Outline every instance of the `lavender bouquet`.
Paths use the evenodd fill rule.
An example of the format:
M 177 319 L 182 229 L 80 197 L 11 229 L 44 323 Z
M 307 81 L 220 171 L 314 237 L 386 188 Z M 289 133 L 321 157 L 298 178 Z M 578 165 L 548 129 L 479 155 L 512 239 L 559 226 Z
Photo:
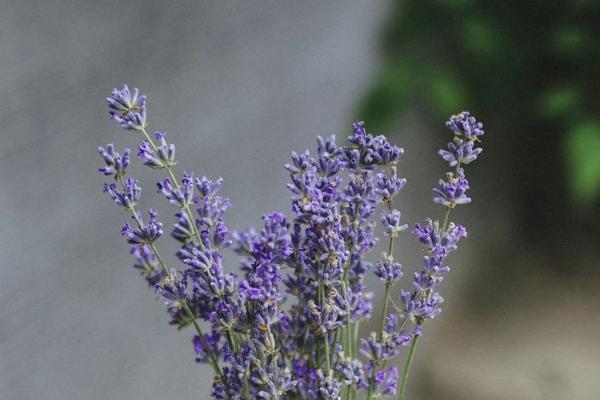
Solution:
M 471 202 L 466 193 L 469 188 L 463 167 L 476 159 L 483 150 L 476 145 L 484 133 L 482 124 L 467 112 L 452 116 L 446 124 L 454 136 L 445 149 L 438 152 L 451 169 L 433 190 L 433 201 L 443 207 L 442 220 L 426 219 L 411 231 L 424 248 L 423 268 L 413 276 L 410 291 L 394 288 L 403 276 L 402 266 L 394 257 L 394 243 L 408 226 L 402 223 L 400 211 L 394 208 L 394 198 L 407 182 L 398 175 L 398 164 L 405 150 L 390 143 L 386 137 L 367 134 L 363 122 L 356 122 L 346 145 L 337 145 L 334 137 L 317 139 L 316 152 L 292 153 L 291 163 L 285 166 L 290 175 L 291 219 L 277 211 L 263 216 L 263 229 L 230 232 L 222 219 L 231 202 L 218 194 L 223 180 L 198 177 L 187 171 L 177 178 L 175 148 L 162 132 L 147 133 L 146 97 L 125 86 L 106 99 L 111 116 L 123 129 L 142 137 L 137 154 L 144 165 L 168 175 L 157 182 L 157 189 L 176 210 L 171 235 L 180 245 L 176 255 L 181 265 L 174 267 L 159 254 L 158 242 L 164 232 L 157 210 L 141 211 L 138 206 L 142 190 L 129 172 L 131 149 L 119 153 L 112 144 L 98 148 L 105 164 L 99 171 L 110 178 L 103 191 L 132 217 L 120 230 L 136 259 L 135 266 L 164 302 L 172 324 L 179 327 L 194 326 L 193 348 L 198 362 L 209 364 L 214 371 L 212 397 L 216 399 L 355 399 L 360 392 L 368 399 L 387 397 L 404 398 L 411 366 L 426 321 L 438 316 L 443 299 L 436 289 L 450 269 L 445 265 L 447 257 L 467 233 L 464 227 L 448 220 L 453 207 Z M 359 324 L 372 318 L 373 293 L 367 292 L 364 282 L 367 273 L 373 273 L 383 284 L 383 309 L 375 332 L 360 338 Z M 382 223 L 385 249 L 373 266 L 366 256 L 376 245 L 375 219 Z M 241 274 L 224 272 L 223 255 L 230 250 L 240 256 Z M 400 377 L 395 363 L 404 348 L 408 349 Z

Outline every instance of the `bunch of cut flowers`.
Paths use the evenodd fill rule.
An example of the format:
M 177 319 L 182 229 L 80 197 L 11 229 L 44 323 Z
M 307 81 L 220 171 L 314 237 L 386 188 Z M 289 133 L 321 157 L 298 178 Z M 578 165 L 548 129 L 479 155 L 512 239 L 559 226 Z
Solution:
M 445 261 L 467 234 L 465 227 L 450 221 L 451 210 L 470 201 L 464 167 L 476 160 L 482 150 L 478 145 L 484 126 L 466 111 L 452 116 L 446 124 L 453 137 L 439 153 L 450 169 L 433 190 L 433 202 L 441 206 L 440 217 L 415 224 L 411 232 L 424 248 L 423 265 L 400 290 L 404 267 L 395 259 L 394 246 L 408 228 L 393 201 L 407 181 L 397 173 L 404 149 L 391 143 L 385 136 L 368 134 L 363 122 L 356 122 L 346 142 L 338 144 L 334 136 L 327 138 L 317 137 L 316 151 L 293 152 L 288 165 L 291 206 L 289 216 L 277 211 L 263 216 L 260 230 L 229 231 L 224 218 L 231 201 L 218 194 L 223 180 L 197 176 L 189 171 L 178 172 L 175 146 L 168 142 L 165 132 L 148 132 L 146 97 L 124 85 L 106 99 L 111 116 L 124 130 L 139 138 L 137 156 L 142 164 L 157 171 L 162 176 L 156 183 L 157 190 L 174 208 L 174 218 L 168 233 L 178 244 L 176 266 L 158 252 L 164 231 L 157 210 L 139 208 L 142 190 L 130 173 L 131 149 L 118 150 L 111 144 L 98 148 L 105 164 L 99 170 L 109 181 L 104 184 L 104 192 L 131 217 L 121 230 L 135 260 L 134 266 L 163 301 L 172 324 L 180 328 L 191 326 L 195 333 L 192 340 L 196 361 L 210 365 L 214 372 L 211 394 L 214 399 L 233 400 L 319 399 L 323 400 L 393 398 L 404 399 L 409 374 L 424 326 L 441 312 L 442 297 L 437 289 L 449 271 Z M 366 274 L 373 274 L 382 284 L 382 312 L 373 313 L 374 296 L 365 285 Z M 225 252 L 238 255 L 239 272 L 226 272 L 223 263 Z M 374 315 L 381 316 L 372 324 L 376 330 L 361 338 L 359 326 Z M 367 255 L 382 241 L 382 255 L 372 263 Z M 383 239 L 376 237 L 376 223 L 381 223 Z

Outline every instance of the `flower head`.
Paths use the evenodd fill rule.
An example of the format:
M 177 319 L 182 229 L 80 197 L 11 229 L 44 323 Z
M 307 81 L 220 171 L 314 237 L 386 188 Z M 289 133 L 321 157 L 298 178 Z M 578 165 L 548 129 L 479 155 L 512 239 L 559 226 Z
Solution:
M 105 149 L 103 146 L 98 148 L 99 153 L 103 158 L 106 165 L 98 170 L 106 176 L 112 176 L 119 177 L 125 175 L 127 167 L 129 166 L 130 160 L 130 154 L 131 152 L 129 148 L 125 148 L 122 155 L 116 151 L 113 144 L 108 144 Z
M 475 147 L 475 142 L 471 140 L 464 140 L 463 138 L 456 136 L 447 146 L 447 150 L 442 149 L 437 152 L 444 160 L 448 162 L 450 167 L 456 167 L 459 163 L 462 165 L 467 165 L 476 160 L 483 150 L 481 147 Z
M 155 145 L 148 140 L 144 140 L 138 147 L 138 157 L 144 160 L 144 165 L 148 166 L 154 169 L 161 169 L 167 167 L 174 167 L 177 163 L 175 156 L 175 144 L 167 144 L 165 133 L 156 131 L 155 136 L 159 145 Z
M 398 234 L 408 228 L 408 224 L 401 224 L 401 213 L 398 209 L 394 209 L 387 213 L 382 214 L 381 218 L 381 222 L 384 228 L 384 234 L 390 238 L 394 238 L 398 237 Z
M 433 189 L 435 203 L 443 205 L 450 208 L 454 208 L 456 205 L 467 204 L 471 202 L 471 198 L 465 195 L 470 186 L 465 176 L 462 168 L 460 168 L 456 171 L 447 173 L 446 180 L 440 179 L 437 187 Z
M 465 137 L 468 140 L 475 140 L 480 136 L 484 135 L 483 124 L 479 122 L 467 111 L 463 111 L 457 115 L 452 115 L 448 121 L 446 122 L 446 126 L 456 135 Z
M 129 224 L 125 224 L 122 228 L 121 235 L 127 238 L 128 243 L 132 244 L 143 245 L 152 243 L 158 239 L 163 233 L 162 224 L 158 219 L 158 211 L 150 209 L 148 213 L 150 217 L 147 223 L 144 222 L 141 214 L 136 212 L 137 227 L 133 227 Z
M 381 280 L 388 283 L 393 283 L 400 280 L 403 277 L 402 266 L 400 263 L 394 261 L 392 257 L 388 255 L 384 255 L 383 260 L 377 261 L 376 268 L 374 274 Z
M 140 131 L 144 129 L 146 125 L 146 96 L 140 96 L 137 87 L 131 92 L 128 86 L 124 84 L 121 90 L 114 88 L 111 97 L 106 98 L 106 102 L 108 106 L 111 117 L 120 124 L 123 129 L 127 130 Z
M 111 199 L 118 205 L 126 208 L 132 210 L 134 209 L 140 197 L 142 189 L 138 185 L 138 181 L 132 178 L 126 178 L 123 183 L 123 187 L 119 188 L 116 183 L 104 183 L 104 192 L 108 194 Z

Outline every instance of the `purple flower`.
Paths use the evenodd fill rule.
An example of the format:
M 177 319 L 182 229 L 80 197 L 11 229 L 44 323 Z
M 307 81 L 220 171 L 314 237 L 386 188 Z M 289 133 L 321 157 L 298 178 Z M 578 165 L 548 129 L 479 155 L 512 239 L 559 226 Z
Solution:
M 137 269 L 152 288 L 164 277 L 164 272 L 160 268 L 158 260 L 153 251 L 148 245 L 136 245 L 131 246 L 131 254 L 136 258 L 136 262 L 133 267 Z
M 386 396 L 395 395 L 397 390 L 397 384 L 398 372 L 396 367 L 393 365 L 389 367 L 387 371 L 379 371 L 381 372 L 376 380 L 376 390 L 380 390 L 382 394 Z
M 292 253 L 291 237 L 288 232 L 288 224 L 284 215 L 277 212 L 263 216 L 264 228 L 256 239 L 250 251 L 255 260 L 261 264 L 277 263 L 286 260 Z
M 123 129 L 128 130 L 140 131 L 144 129 L 146 125 L 146 96 L 140 96 L 137 87 L 131 92 L 127 85 L 124 84 L 121 90 L 113 89 L 111 97 L 106 98 L 106 102 L 108 106 L 111 117 L 120 124 Z
M 394 262 L 393 258 L 389 255 L 385 255 L 382 260 L 377 261 L 376 268 L 374 274 L 381 280 L 387 283 L 393 283 L 398 281 L 403 277 L 402 266 L 400 263 Z
M 377 365 L 381 362 L 389 359 L 397 354 L 401 346 L 406 346 L 410 339 L 407 340 L 406 336 L 399 333 L 390 334 L 384 331 L 381 339 L 378 338 L 376 333 L 372 332 L 367 339 L 360 339 L 360 352 L 364 357 L 370 361 L 370 365 Z
M 159 131 L 155 132 L 155 136 L 159 144 L 155 147 L 147 140 L 143 141 L 138 148 L 138 157 L 144 160 L 144 165 L 148 166 L 154 169 L 161 169 L 167 167 L 173 167 L 178 163 L 175 159 L 175 145 L 166 143 L 165 134 Z
M 423 225 L 416 224 L 412 232 L 422 244 L 424 244 L 428 250 L 434 254 L 446 254 L 456 250 L 458 241 L 462 238 L 467 236 L 467 231 L 463 226 L 450 223 L 446 231 L 442 231 L 439 222 L 427 219 Z
M 192 202 L 194 187 L 192 180 L 193 176 L 191 172 L 184 172 L 180 187 L 175 186 L 170 178 L 166 178 L 161 181 L 157 182 L 158 192 L 163 194 L 169 201 L 169 203 L 180 208 L 184 208 Z
M 157 294 L 161 295 L 164 299 L 164 304 L 172 315 L 181 311 L 184 303 L 188 296 L 187 287 L 188 285 L 186 276 L 179 273 L 172 267 L 168 272 L 163 280 L 155 288 Z
M 438 153 L 444 160 L 448 162 L 450 167 L 455 167 L 460 163 L 464 165 L 467 165 L 476 160 L 483 150 L 482 148 L 474 148 L 474 141 L 466 141 L 456 136 L 453 141 L 449 142 L 447 146 L 448 150 L 439 149 Z
M 344 149 L 338 148 L 335 142 L 335 135 L 326 140 L 319 136 L 317 138 L 317 147 L 318 161 L 316 166 L 318 173 L 327 176 L 332 176 L 338 173 L 341 169 L 343 165 L 341 158 L 339 157 Z
M 373 310 L 373 293 L 364 292 L 361 284 L 355 285 L 352 289 L 348 291 L 347 296 L 348 296 L 349 308 L 351 312 L 351 321 L 357 321 L 370 318 Z
M 115 178 L 125 175 L 127 167 L 129 166 L 131 149 L 125 148 L 122 155 L 116 151 L 113 144 L 107 144 L 106 149 L 103 147 L 99 147 L 98 150 L 100 154 L 103 158 L 105 162 L 105 166 L 100 168 L 99 171 L 103 173 L 106 176 L 115 176 Z
M 213 181 L 204 176 L 200 178 L 195 178 L 194 183 L 199 194 L 194 199 L 194 201 L 199 217 L 198 223 L 206 229 L 209 229 L 215 226 L 218 221 L 221 220 L 227 209 L 229 208 L 230 204 L 229 200 L 217 195 L 220 189 L 222 178 Z
M 349 385 L 358 385 L 364 378 L 364 369 L 362 364 L 359 360 L 350 358 L 345 356 L 343 352 L 339 351 L 337 353 L 337 362 L 335 366 L 335 371 L 339 376 L 342 384 Z
M 458 136 L 464 136 L 468 140 L 477 140 L 479 136 L 484 135 L 483 124 L 470 115 L 469 111 L 464 111 L 456 115 L 452 115 L 446 123 L 447 127 Z
M 309 320 L 316 336 L 320 336 L 328 334 L 329 331 L 335 331 L 343 324 L 339 317 L 341 316 L 341 310 L 333 298 L 329 297 L 326 301 L 325 305 L 321 306 L 317 305 L 314 301 L 310 300 L 308 302 L 307 307 L 309 311 Z
M 382 135 L 374 137 L 366 132 L 364 122 L 360 121 L 353 124 L 354 134 L 348 138 L 350 142 L 357 151 L 355 153 L 353 149 L 345 151 L 350 164 L 355 164 L 357 159 L 360 163 L 367 168 L 376 164 L 383 165 L 396 165 L 404 152 L 402 148 L 390 144 L 388 140 Z
M 179 242 L 186 244 L 193 240 L 194 234 L 194 229 L 193 224 L 190 220 L 186 212 L 182 210 L 178 210 L 176 214 L 177 220 L 173 227 L 171 234 L 172 237 Z
M 118 205 L 126 208 L 132 210 L 135 208 L 140 197 L 142 189 L 137 184 L 137 180 L 128 177 L 124 182 L 124 186 L 121 191 L 118 187 L 116 183 L 104 183 L 104 192 Z
M 210 334 L 203 334 L 204 340 L 199 336 L 197 335 L 194 336 L 192 341 L 193 345 L 193 349 L 197 356 L 196 361 L 199 362 L 204 363 L 208 362 L 209 358 L 209 351 L 212 351 L 214 355 L 214 353 L 218 353 L 219 346 L 221 338 L 221 334 L 217 332 L 214 332 Z M 208 344 L 208 348 L 204 346 Z
M 149 218 L 148 224 L 143 221 L 141 213 L 136 213 L 136 221 L 138 225 L 136 228 L 126 223 L 122 228 L 121 235 L 127 238 L 128 243 L 133 244 L 141 245 L 153 243 L 155 241 L 163 234 L 162 227 L 162 223 L 158 219 L 158 212 L 154 210 L 149 210 Z
M 454 208 L 456 206 L 454 205 L 467 204 L 471 202 L 471 198 L 466 196 L 466 192 L 470 187 L 468 182 L 464 175 L 464 169 L 460 168 L 455 172 L 448 172 L 446 181 L 440 179 L 437 187 L 432 190 L 435 195 L 434 200 L 435 203 L 443 205 L 450 208 Z
M 396 332 L 398 327 L 398 317 L 393 312 L 392 314 L 388 314 L 385 321 L 385 330 L 388 334 L 392 334 Z
M 317 371 L 319 382 L 319 390 L 322 400 L 341 400 L 341 386 L 338 380 L 333 376 L 332 371 L 328 374 L 324 373 L 321 369 Z
M 398 233 L 407 229 L 409 225 L 401 224 L 401 215 L 400 211 L 394 209 L 388 213 L 382 214 L 381 218 L 381 222 L 384 228 L 384 234 L 391 238 L 398 238 Z
M 443 298 L 436 292 L 430 294 L 426 292 L 418 290 L 411 293 L 401 290 L 400 300 L 404 311 L 412 323 L 420 325 L 426 320 L 435 318 L 442 310 L 437 306 L 443 302 Z
M 212 241 L 214 245 L 218 248 L 227 247 L 231 244 L 231 240 L 229 238 L 229 230 L 225 224 L 222 220 L 218 220 L 215 225 L 213 231 L 213 236 Z
M 390 175 L 386 173 L 381 173 L 377 175 L 376 188 L 376 193 L 381 196 L 384 202 L 390 203 L 395 195 L 404 187 L 406 183 L 406 179 L 400 178 L 396 175 L 395 167 L 392 168 L 393 173 Z

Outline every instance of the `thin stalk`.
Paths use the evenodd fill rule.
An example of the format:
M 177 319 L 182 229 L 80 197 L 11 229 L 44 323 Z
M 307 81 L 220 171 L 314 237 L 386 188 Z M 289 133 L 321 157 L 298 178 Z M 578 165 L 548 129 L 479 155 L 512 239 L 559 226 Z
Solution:
M 199 336 L 203 346 L 204 346 L 210 359 L 210 361 L 217 374 L 222 377 L 223 376 L 219 366 L 216 358 L 210 349 L 210 348 L 199 325 L 198 324 L 192 311 L 189 307 L 185 301 L 182 301 L 183 308 L 188 316 L 191 320 Z
M 346 313 L 346 324 L 345 331 L 346 346 L 347 346 L 348 355 L 351 355 L 351 348 L 352 346 L 350 333 L 351 323 L 351 319 L 350 313 Z M 342 284 L 342 289 L 344 297 L 345 299 L 346 297 L 347 289 L 346 284 L 347 283 L 343 280 L 341 286 Z
M 330 364 L 329 345 L 328 331 L 323 332 L 324 344 L 324 350 L 325 354 L 324 355 L 326 363 L 326 370 L 329 374 L 331 368 Z M 318 295 L 319 299 L 319 304 L 322 310 L 325 304 L 325 298 L 324 287 L 322 282 L 320 282 L 319 285 Z
M 382 340 L 384 328 L 385 328 L 385 320 L 387 316 L 387 312 L 389 300 L 390 291 L 391 283 L 386 281 L 385 288 L 384 297 L 383 310 L 381 315 L 380 328 L 378 335 L 379 340 Z M 388 252 L 387 256 L 393 258 L 394 242 L 395 238 L 393 233 L 389 238 Z M 387 206 L 390 213 L 392 212 L 393 206 L 392 208 L 393 197 L 387 202 Z M 386 164 L 386 172 L 389 178 L 393 173 L 390 168 L 389 164 Z
M 250 388 L 249 383 L 248 376 L 245 376 L 244 383 L 246 398 L 247 399 L 251 399 Z
M 442 226 L 442 232 L 445 232 L 447 228 L 449 216 L 452 208 L 451 207 L 447 207 L 447 210 L 445 214 Z
M 367 400 L 371 400 L 373 395 L 374 390 L 374 386 L 373 383 L 370 383 L 367 394 Z M 374 381 L 374 372 L 372 372 L 371 382 L 372 381 Z
M 327 331 L 324 335 L 325 356 L 326 362 L 326 370 L 328 373 L 331 369 L 329 346 L 329 340 Z
M 382 341 L 383 333 L 385 328 L 385 324 L 388 307 L 391 284 L 390 282 L 386 282 L 385 287 L 384 296 L 384 300 L 382 314 L 380 325 L 379 335 L 378 339 Z
M 404 400 L 404 396 L 408 380 L 410 370 L 412 366 L 416 349 L 420 336 L 414 336 L 412 342 L 406 364 L 404 369 L 400 388 L 398 398 L 398 400 Z
M 353 343 L 352 350 L 353 358 L 356 358 L 358 349 L 357 347 L 358 343 L 359 327 L 360 323 L 361 322 L 358 321 L 354 322 L 352 327 L 353 331 L 353 338 L 352 345 Z

